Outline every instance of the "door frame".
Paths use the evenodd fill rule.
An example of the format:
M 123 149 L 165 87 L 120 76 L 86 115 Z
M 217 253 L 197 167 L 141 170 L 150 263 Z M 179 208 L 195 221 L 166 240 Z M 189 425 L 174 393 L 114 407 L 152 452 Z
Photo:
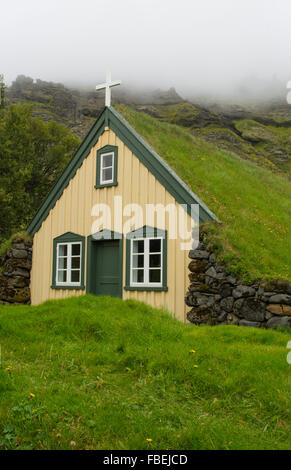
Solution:
M 94 277 L 93 272 L 93 262 L 92 258 L 93 250 L 93 244 L 97 243 L 100 241 L 119 241 L 119 247 L 118 251 L 119 255 L 119 269 L 118 273 L 120 278 L 120 291 L 119 289 L 120 298 L 122 298 L 123 288 L 123 235 L 118 232 L 116 232 L 106 229 L 95 233 L 87 237 L 87 254 L 86 285 L 86 293 L 90 294 L 93 290 Z

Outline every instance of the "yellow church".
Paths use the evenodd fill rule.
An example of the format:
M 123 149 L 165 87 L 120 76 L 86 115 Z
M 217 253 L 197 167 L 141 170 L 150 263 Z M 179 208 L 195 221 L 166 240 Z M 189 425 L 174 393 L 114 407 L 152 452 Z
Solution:
M 184 213 L 184 223 L 188 228 L 193 226 L 192 206 L 199 207 L 199 221 L 204 222 L 217 218 L 169 166 L 110 104 L 110 88 L 121 82 L 113 82 L 107 76 L 107 82 L 96 89 L 106 89 L 106 104 L 93 126 L 31 221 L 28 231 L 33 238 L 33 254 L 31 276 L 31 304 L 36 305 L 49 299 L 59 299 L 74 295 L 90 294 L 115 296 L 125 299 L 131 298 L 159 307 L 167 308 L 176 318 L 186 322 L 186 306 L 184 299 L 188 286 L 188 251 L 183 245 L 185 240 L 177 229 L 173 237 L 170 217 L 154 217 L 154 209 L 171 208 L 175 221 L 178 214 Z M 135 219 L 129 217 L 134 211 Z

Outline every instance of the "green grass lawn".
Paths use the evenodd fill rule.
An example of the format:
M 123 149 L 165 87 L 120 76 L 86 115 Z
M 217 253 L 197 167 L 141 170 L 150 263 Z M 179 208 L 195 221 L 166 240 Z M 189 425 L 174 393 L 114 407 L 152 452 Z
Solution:
M 209 242 L 216 249 L 220 261 L 226 262 L 230 270 L 246 280 L 261 279 L 291 279 L 291 184 L 284 175 L 274 173 L 251 162 L 244 160 L 229 152 L 217 149 L 217 147 L 191 135 L 187 129 L 159 121 L 146 114 L 134 111 L 124 106 L 117 106 L 118 110 L 129 122 L 209 207 L 219 218 L 223 224 L 213 226 L 209 232 Z
M 7 449 L 285 449 L 290 448 L 290 366 L 286 361 L 289 333 L 231 326 L 199 327 L 183 324 L 171 318 L 167 313 L 134 301 L 126 301 L 105 297 L 82 296 L 61 301 L 48 302 L 38 307 L 22 306 L 0 306 L 0 332 L 1 354 L 0 383 L 0 449 Z

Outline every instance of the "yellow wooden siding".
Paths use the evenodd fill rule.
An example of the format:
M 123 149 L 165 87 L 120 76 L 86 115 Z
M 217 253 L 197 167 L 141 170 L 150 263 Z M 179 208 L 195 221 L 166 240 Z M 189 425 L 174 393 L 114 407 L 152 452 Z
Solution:
M 72 179 L 34 237 L 32 270 L 31 275 L 31 294 L 32 304 L 36 305 L 48 299 L 58 299 L 85 293 L 81 290 L 60 290 L 51 288 L 52 279 L 53 239 L 58 236 L 70 231 L 86 237 L 91 234 L 91 227 L 95 217 L 90 215 L 93 205 L 100 203 L 105 203 L 113 207 L 114 196 L 122 196 L 123 206 L 132 203 L 139 204 L 143 209 L 143 215 L 145 224 L 145 204 L 150 203 L 155 204 L 160 203 L 166 205 L 170 203 L 178 205 L 175 200 L 139 160 L 111 130 L 107 129 L 102 135 Z M 123 291 L 123 299 L 133 298 L 150 304 L 156 307 L 165 307 L 181 320 L 186 321 L 186 306 L 184 302 L 185 293 L 188 286 L 188 261 L 187 251 L 180 249 L 180 240 L 168 239 L 168 267 L 167 272 L 168 292 L 148 291 Z M 106 188 L 94 189 L 96 174 L 96 151 L 108 144 L 118 146 L 118 185 Z M 123 287 L 125 283 L 126 255 L 125 246 L 126 242 L 124 237 L 123 244 Z M 85 252 L 85 260 L 84 281 L 86 286 L 86 249 Z M 166 217 L 166 227 L 168 231 L 168 221 Z M 190 215 L 187 220 L 190 224 Z M 127 220 L 127 216 L 123 221 Z

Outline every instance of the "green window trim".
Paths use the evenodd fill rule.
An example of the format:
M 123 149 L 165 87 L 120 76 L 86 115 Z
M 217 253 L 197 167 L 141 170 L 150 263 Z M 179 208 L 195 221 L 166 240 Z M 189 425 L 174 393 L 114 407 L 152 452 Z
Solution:
M 168 291 L 168 287 L 148 287 L 144 286 L 142 287 L 134 286 L 130 286 L 126 285 L 124 288 L 124 290 L 129 291 L 155 291 L 166 292 Z
M 153 227 L 148 226 L 144 226 L 131 232 L 126 235 L 126 283 L 123 290 L 132 291 L 168 291 L 167 282 L 167 231 Z M 162 285 L 157 287 L 158 286 L 132 286 L 130 282 L 131 258 L 131 239 L 137 239 L 140 238 L 163 238 L 162 265 Z
M 55 289 L 64 290 L 85 290 L 84 279 L 84 272 L 85 250 L 85 237 L 71 232 L 67 232 L 53 239 L 53 256 L 52 279 L 52 283 L 51 288 Z M 80 285 L 57 285 L 56 281 L 57 269 L 57 245 L 63 243 L 75 243 L 81 243 L 81 248 L 80 253 L 81 253 L 80 276 Z
M 118 146 L 106 145 L 97 151 L 96 158 L 96 182 L 95 187 L 96 189 L 101 188 L 115 186 L 119 185 L 118 184 L 117 180 L 118 160 Z M 111 181 L 107 183 L 106 182 L 102 183 L 101 180 L 101 156 L 107 153 L 113 153 L 114 157 L 113 166 L 113 181 Z

